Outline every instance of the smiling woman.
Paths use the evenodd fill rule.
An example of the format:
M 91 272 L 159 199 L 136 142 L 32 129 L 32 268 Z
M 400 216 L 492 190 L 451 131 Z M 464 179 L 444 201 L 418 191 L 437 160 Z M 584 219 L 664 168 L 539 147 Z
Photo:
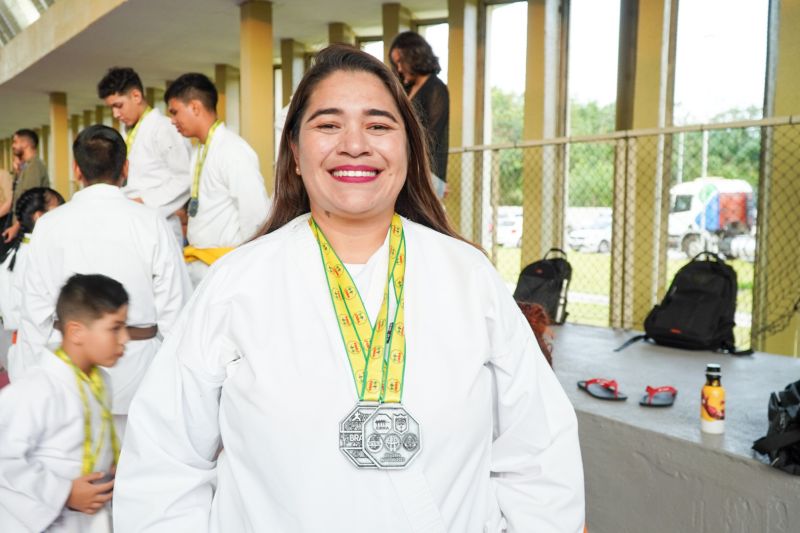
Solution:
M 582 471 L 575 414 L 517 305 L 485 255 L 453 233 L 431 187 L 422 129 L 398 81 L 379 60 L 348 46 L 332 46 L 322 51 L 294 95 L 281 141 L 274 207 L 263 236 L 223 257 L 212 269 L 185 310 L 183 323 L 171 334 L 133 404 L 116 482 L 115 532 L 157 530 L 202 531 L 488 531 L 582 531 L 584 510 Z

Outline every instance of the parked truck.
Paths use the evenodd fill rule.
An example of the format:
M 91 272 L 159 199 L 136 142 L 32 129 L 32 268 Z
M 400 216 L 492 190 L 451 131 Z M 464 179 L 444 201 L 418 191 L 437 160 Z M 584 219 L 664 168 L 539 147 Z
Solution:
M 715 177 L 702 177 L 691 181 L 678 184 L 670 188 L 670 208 L 668 224 L 669 241 L 670 247 L 680 249 L 690 258 L 704 250 L 721 252 L 728 256 L 736 256 L 751 260 L 755 249 L 754 227 L 755 219 L 755 206 L 753 190 L 750 184 L 744 180 Z

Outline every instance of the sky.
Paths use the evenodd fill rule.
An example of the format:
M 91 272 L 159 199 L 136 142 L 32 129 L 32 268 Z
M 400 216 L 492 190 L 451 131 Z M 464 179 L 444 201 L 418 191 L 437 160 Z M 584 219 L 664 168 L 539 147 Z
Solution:
M 679 9 L 675 99 L 675 122 L 681 124 L 708 121 L 715 115 L 731 108 L 763 105 L 768 0 L 681 0 Z M 619 19 L 619 0 L 571 0 L 571 12 L 569 74 L 569 91 L 571 99 L 582 102 L 595 101 L 601 104 L 613 103 L 616 95 Z M 525 2 L 491 7 L 488 52 L 488 83 L 504 90 L 519 93 L 524 92 L 525 75 L 524 60 L 527 14 Z M 446 57 L 446 33 L 442 48 L 437 53 Z

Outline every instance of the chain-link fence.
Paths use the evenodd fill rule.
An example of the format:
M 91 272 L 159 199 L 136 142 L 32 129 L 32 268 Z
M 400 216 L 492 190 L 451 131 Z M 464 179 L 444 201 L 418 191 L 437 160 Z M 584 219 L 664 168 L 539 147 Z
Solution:
M 719 252 L 738 274 L 738 294 L 735 332 L 738 346 L 745 347 L 758 338 L 785 328 L 795 312 L 800 296 L 800 125 L 787 118 L 612 134 L 608 135 L 451 150 L 447 212 L 461 232 L 485 248 L 512 291 L 522 267 L 540 258 L 552 247 L 565 249 L 574 270 L 568 296 L 569 321 L 584 324 L 641 329 L 644 317 L 662 297 L 678 269 L 702 250 Z

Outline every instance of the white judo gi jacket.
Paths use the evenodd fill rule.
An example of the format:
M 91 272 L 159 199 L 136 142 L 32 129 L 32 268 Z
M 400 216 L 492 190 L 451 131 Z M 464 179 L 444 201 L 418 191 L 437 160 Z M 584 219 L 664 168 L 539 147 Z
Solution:
M 128 157 L 129 163 L 127 182 L 122 190 L 128 198 L 141 198 L 145 205 L 157 209 L 168 221 L 181 246 L 183 238 L 180 220 L 173 214 L 188 201 L 190 195 L 191 177 L 189 166 L 191 151 L 191 143 L 183 137 L 158 108 L 153 108 L 141 121 Z
M 84 413 L 73 369 L 46 349 L 41 355 L 41 363 L 21 378 L 0 391 L 0 530 L 4 533 L 37 533 L 43 531 L 50 533 L 99 533 L 111 531 L 110 510 L 107 506 L 93 516 L 66 509 L 66 503 L 70 493 L 72 481 L 81 476 L 84 436 Z M 100 407 L 93 395 L 84 384 L 90 408 L 94 449 L 99 441 L 102 420 Z M 113 460 L 113 451 L 107 430 L 95 467 L 95 472 L 110 472 Z
M 45 345 L 58 342 L 61 336 L 53 330 L 55 306 L 60 289 L 69 277 L 76 273 L 106 275 L 122 283 L 129 295 L 128 326 L 144 327 L 157 324 L 160 336 L 166 335 L 172 328 L 191 290 L 181 252 L 163 217 L 155 210 L 127 199 L 119 188 L 108 184 L 94 184 L 76 193 L 70 202 L 42 216 L 38 221 L 31 240 L 28 263 L 24 276 L 22 310 L 16 357 L 28 367 L 36 363 L 36 357 Z M 125 414 L 132 397 L 161 342 L 158 336 L 149 340 L 131 341 L 126 346 L 125 354 L 110 371 L 113 414 Z
M 261 228 L 266 220 L 269 209 L 269 202 L 256 153 L 242 138 L 231 131 L 222 123 L 214 131 L 202 169 L 199 185 L 199 209 L 196 215 L 188 219 L 187 238 L 190 245 L 199 248 L 235 247 L 252 238 Z M 203 147 L 197 145 L 193 150 L 189 168 L 193 172 Z
M 403 403 L 421 426 L 421 451 L 404 473 L 357 469 L 338 450 L 338 425 L 358 401 L 316 242 L 304 215 L 275 232 L 238 249 L 216 263 L 187 306 L 155 360 L 132 403 L 117 477 L 114 514 L 115 532 L 401 532 L 412 531 L 413 501 L 428 510 L 427 517 L 441 526 L 427 531 L 476 532 L 581 532 L 584 514 L 583 478 L 575 412 L 540 351 L 529 326 L 496 271 L 482 253 L 471 246 L 404 219 L 407 258 L 404 289 L 407 354 Z M 368 312 L 378 307 L 383 294 L 388 252 L 384 243 L 368 289 L 362 292 Z M 420 480 L 412 494 L 408 492 L 410 476 Z

